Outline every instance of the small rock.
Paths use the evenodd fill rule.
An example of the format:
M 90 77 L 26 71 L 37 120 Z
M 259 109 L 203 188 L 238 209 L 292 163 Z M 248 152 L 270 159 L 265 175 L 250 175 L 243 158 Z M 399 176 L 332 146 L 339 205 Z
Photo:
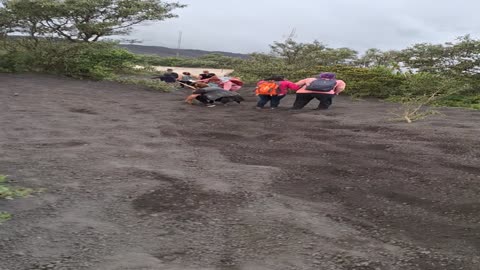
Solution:
M 20 252 L 14 252 L 13 255 L 20 256 L 25 256 L 26 254 L 22 251 L 18 251 Z
M 14 93 L 14 96 L 19 96 L 19 93 Z
M 356 264 L 356 266 L 361 267 L 366 267 L 370 266 L 370 263 L 368 262 L 364 262 Z

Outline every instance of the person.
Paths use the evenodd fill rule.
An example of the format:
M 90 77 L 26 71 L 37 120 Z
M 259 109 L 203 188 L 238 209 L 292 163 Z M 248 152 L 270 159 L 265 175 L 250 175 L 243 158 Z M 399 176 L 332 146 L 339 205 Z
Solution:
M 319 110 L 326 110 L 332 105 L 334 96 L 338 95 L 344 90 L 346 86 L 345 82 L 341 80 L 337 80 L 335 73 L 325 72 L 327 73 L 322 73 L 316 77 L 308 78 L 298 81 L 296 84 L 300 89 L 296 91 L 296 97 L 292 110 L 299 110 L 305 107 L 312 99 L 316 99 L 320 101 L 320 102 L 317 108 Z
M 257 83 L 256 93 L 259 98 L 256 107 L 258 109 L 263 109 L 265 105 L 269 102 L 271 109 L 275 109 L 279 107 L 280 102 L 287 94 L 289 89 L 294 91 L 298 90 L 299 87 L 294 83 L 285 79 L 283 76 L 275 76 L 262 80 Z
M 167 83 L 176 83 L 178 79 L 179 75 L 172 70 L 174 69 L 167 69 L 167 71 L 162 75 L 151 78 L 154 79 L 158 78 L 162 81 L 166 82 Z
M 188 98 L 186 98 L 191 100 L 191 97 L 193 97 L 197 100 L 199 101 L 207 107 L 215 107 L 214 100 L 210 100 L 206 97 L 207 89 L 205 89 L 209 87 L 204 87 L 206 88 L 200 88 L 194 91 L 193 91 L 192 95 Z
M 231 91 L 237 91 L 242 88 L 243 84 L 243 83 L 239 78 L 225 75 L 227 76 L 225 76 L 220 78 L 220 79 L 222 82 L 221 86 L 224 90 Z
M 185 87 L 184 84 L 189 86 L 193 85 L 193 78 L 189 72 L 184 72 L 183 71 L 182 76 L 179 81 L 180 82 L 182 83 L 181 86 L 183 88 Z
M 165 80 L 166 78 L 165 82 L 175 82 L 177 81 L 179 77 L 178 73 L 174 72 L 173 69 L 167 69 L 167 72 L 164 74 Z M 173 81 L 172 79 L 173 77 Z
M 238 93 L 227 91 L 221 88 L 217 87 L 208 87 L 208 85 L 200 83 L 200 84 L 196 83 L 195 86 L 198 87 L 185 101 L 190 104 L 192 104 L 194 99 L 198 100 L 203 104 L 208 107 L 215 107 L 214 101 L 220 102 L 225 105 L 230 102 L 236 102 L 240 104 L 244 99 Z
M 208 70 L 204 70 L 202 74 L 199 75 L 199 79 L 202 80 L 208 79 L 216 75 L 212 73 L 211 74 Z
M 197 81 L 198 82 L 202 82 L 206 83 L 211 87 L 222 87 L 223 83 L 221 79 L 214 73 L 210 73 L 209 76 L 211 77 Z

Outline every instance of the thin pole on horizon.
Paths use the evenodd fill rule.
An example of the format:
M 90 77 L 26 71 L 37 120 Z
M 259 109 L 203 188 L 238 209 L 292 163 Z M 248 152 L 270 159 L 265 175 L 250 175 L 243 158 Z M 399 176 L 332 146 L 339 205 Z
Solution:
M 182 39 L 182 31 L 179 31 L 179 35 L 177 49 L 177 54 L 176 54 L 178 58 L 180 55 L 180 51 Z

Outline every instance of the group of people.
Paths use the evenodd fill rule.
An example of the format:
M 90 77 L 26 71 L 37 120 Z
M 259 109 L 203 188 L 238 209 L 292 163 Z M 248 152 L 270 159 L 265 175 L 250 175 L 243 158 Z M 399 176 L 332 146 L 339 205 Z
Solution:
M 332 105 L 334 97 L 344 91 L 346 84 L 344 81 L 337 79 L 335 74 L 326 72 L 327 73 L 322 73 L 315 77 L 307 78 L 294 83 L 285 79 L 283 76 L 276 76 L 265 79 L 257 83 L 256 94 L 259 98 L 256 109 L 263 109 L 268 102 L 270 102 L 270 109 L 277 109 L 281 100 L 285 97 L 289 90 L 296 92 L 296 98 L 292 107 L 291 110 L 299 110 L 305 107 L 311 100 L 315 99 L 319 100 L 319 104 L 316 109 L 323 110 L 327 109 Z
M 345 82 L 337 79 L 334 73 L 327 72 L 322 73 L 315 77 L 307 78 L 299 81 L 295 83 L 288 80 L 283 76 L 275 76 L 259 81 L 255 89 L 255 93 L 258 97 L 256 108 L 260 110 L 264 108 L 270 102 L 270 109 L 277 109 L 281 101 L 287 94 L 289 90 L 296 93 L 295 100 L 290 110 L 301 110 L 314 99 L 318 99 L 319 103 L 316 109 L 321 110 L 326 110 L 332 105 L 334 97 L 344 91 L 346 86 Z M 194 84 L 196 90 L 186 99 L 189 104 L 195 99 L 209 107 L 214 107 L 215 101 L 219 101 L 225 104 L 231 101 L 235 101 L 239 103 L 244 100 L 236 93 L 222 93 L 221 88 L 217 87 L 213 87 L 204 82 L 198 82 Z
M 214 73 L 209 72 L 208 70 L 204 70 L 201 74 L 197 76 L 193 76 L 190 72 L 183 72 L 181 76 L 172 69 L 168 69 L 165 73 L 159 76 L 153 77 L 161 80 L 168 83 L 180 83 L 181 88 L 188 87 L 192 88 L 195 83 L 202 83 L 206 84 L 210 87 L 218 87 L 223 89 L 227 91 L 237 91 L 243 86 L 243 82 L 238 78 L 227 75 L 219 77 Z

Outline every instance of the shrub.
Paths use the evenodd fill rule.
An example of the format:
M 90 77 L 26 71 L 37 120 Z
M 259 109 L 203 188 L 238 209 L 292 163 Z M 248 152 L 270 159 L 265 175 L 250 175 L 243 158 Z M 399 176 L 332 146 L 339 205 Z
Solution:
M 144 55 L 139 57 L 139 64 L 143 64 L 155 66 L 169 66 L 199 68 L 231 68 L 243 60 L 239 58 L 229 57 L 219 54 L 214 53 L 201 56 L 197 58 L 177 57 L 161 57 L 154 55 Z
M 3 50 L 3 56 L 0 62 L 0 69 L 12 72 L 42 72 L 60 74 L 79 78 L 102 79 L 108 78 L 113 76 L 117 73 L 123 73 L 133 69 L 133 62 L 137 61 L 137 56 L 123 49 L 118 48 L 112 43 L 101 42 L 93 43 L 75 43 L 57 40 L 41 40 L 37 41 L 26 39 L 18 39 L 14 40 L 4 40 L 0 54 Z
M 174 90 L 174 85 L 158 80 L 147 79 L 135 78 L 125 78 L 115 77 L 117 78 L 112 78 L 111 80 L 119 83 L 143 86 L 151 89 L 160 91 L 164 92 L 168 92 Z

